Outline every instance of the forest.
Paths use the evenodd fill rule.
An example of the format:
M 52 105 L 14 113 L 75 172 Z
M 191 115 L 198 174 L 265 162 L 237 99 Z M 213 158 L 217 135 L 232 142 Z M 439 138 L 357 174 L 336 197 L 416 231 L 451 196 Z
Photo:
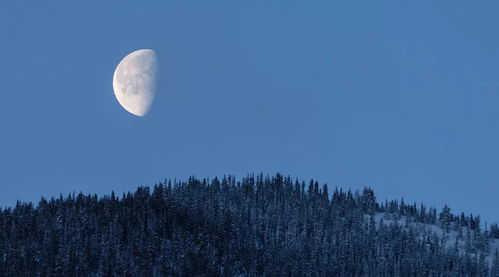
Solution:
M 104 196 L 77 194 L 48 199 L 42 198 L 38 204 L 18 202 L 15 207 L 0 208 L 0 276 L 499 276 L 499 254 L 493 246 L 499 238 L 499 228 L 497 224 L 484 225 L 479 216 L 454 214 L 448 206 L 440 210 L 420 204 L 408 204 L 401 200 L 379 202 L 371 188 L 356 191 L 333 189 L 314 180 L 302 181 L 280 174 L 270 175 L 256 174 L 238 180 L 233 176 L 210 179 L 190 178 L 184 181 L 169 180 L 151 187 L 143 186 L 118 196 L 113 193 Z

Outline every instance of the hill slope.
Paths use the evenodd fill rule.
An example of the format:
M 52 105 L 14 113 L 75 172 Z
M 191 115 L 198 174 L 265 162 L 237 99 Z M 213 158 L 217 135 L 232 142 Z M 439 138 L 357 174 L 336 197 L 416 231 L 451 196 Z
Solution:
M 238 182 L 232 177 L 210 180 L 190 178 L 187 182 L 160 184 L 153 188 L 139 187 L 136 192 L 117 197 L 113 194 L 101 198 L 79 194 L 48 200 L 42 199 L 36 207 L 31 204 L 18 203 L 16 207 L 0 210 L 0 276 L 17 276 L 21 273 L 31 276 L 223 276 L 420 276 L 499 276 L 499 256 L 496 251 L 499 230 L 495 224 L 488 230 L 481 227 L 479 217 L 453 215 L 447 207 L 439 213 L 434 209 L 396 201 L 377 203 L 373 191 L 367 188 L 360 192 L 336 190 L 330 194 L 327 187 L 312 181 L 305 183 L 278 174 L 272 177 L 250 176 Z

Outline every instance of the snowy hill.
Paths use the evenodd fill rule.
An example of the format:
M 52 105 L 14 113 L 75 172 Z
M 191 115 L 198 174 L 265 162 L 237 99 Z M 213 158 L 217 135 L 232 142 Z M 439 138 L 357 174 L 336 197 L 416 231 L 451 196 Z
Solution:
M 20 271 L 26 276 L 380 276 L 499 276 L 499 258 L 497 254 L 499 229 L 494 223 L 485 229 L 478 216 L 453 215 L 447 206 L 441 211 L 421 205 L 407 205 L 403 201 L 377 202 L 373 190 L 367 188 L 359 192 L 336 189 L 330 194 L 327 185 L 320 186 L 317 181 L 303 182 L 278 174 L 274 176 L 251 175 L 239 181 L 231 176 L 212 180 L 191 178 L 184 182 L 168 182 L 152 187 L 142 187 L 118 197 L 113 193 L 102 197 L 81 194 L 42 200 L 36 205 L 19 202 L 15 207 L 0 209 L 0 276 L 19 276 Z
M 381 223 L 385 226 L 397 225 L 407 229 L 412 228 L 421 234 L 420 239 L 422 242 L 426 238 L 435 234 L 446 248 L 456 250 L 460 254 L 470 253 L 471 257 L 483 255 L 488 266 L 492 266 L 493 262 L 496 257 L 496 252 L 499 251 L 499 238 L 492 238 L 487 229 L 484 235 L 477 230 L 472 230 L 467 226 L 462 226 L 454 222 L 450 224 L 446 231 L 442 226 L 444 224 L 438 220 L 437 220 L 436 224 L 432 224 L 416 222 L 416 218 L 408 216 L 401 216 L 396 214 L 384 213 L 375 213 L 375 221 L 378 227 Z

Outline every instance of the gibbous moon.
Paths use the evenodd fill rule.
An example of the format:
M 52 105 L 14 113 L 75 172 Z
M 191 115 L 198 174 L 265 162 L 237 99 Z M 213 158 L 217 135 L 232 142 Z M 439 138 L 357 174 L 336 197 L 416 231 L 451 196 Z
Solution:
M 144 116 L 149 110 L 154 98 L 156 90 L 157 58 L 154 50 L 147 49 L 141 49 L 128 54 L 118 65 L 114 73 L 113 82 L 113 88 L 116 98 L 122 107 L 129 112 L 137 116 Z

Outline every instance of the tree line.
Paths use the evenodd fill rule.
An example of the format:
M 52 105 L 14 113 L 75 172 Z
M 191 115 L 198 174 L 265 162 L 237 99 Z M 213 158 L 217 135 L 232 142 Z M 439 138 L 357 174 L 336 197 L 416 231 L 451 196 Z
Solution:
M 269 176 L 260 174 L 248 176 L 238 181 L 233 175 L 210 180 L 191 177 L 185 181 L 169 181 L 150 187 L 139 187 L 136 191 L 117 196 L 113 193 L 105 196 L 75 194 L 40 200 L 38 204 L 18 202 L 16 206 L 0 209 L 0 276 L 499 276 L 499 253 L 489 253 L 489 241 L 499 236 L 497 223 L 483 228 L 478 216 L 453 215 L 447 205 L 439 212 L 434 208 L 427 209 L 424 205 L 409 204 L 396 200 L 379 203 L 370 187 L 355 192 L 336 189 L 329 193 L 327 184 L 321 185 L 316 181 L 303 182 L 280 174 Z M 446 232 L 458 231 L 466 247 L 460 247 L 457 238 L 454 246 L 448 247 L 445 238 L 410 223 L 437 224 Z M 386 224 L 387 220 L 405 218 L 405 224 Z

